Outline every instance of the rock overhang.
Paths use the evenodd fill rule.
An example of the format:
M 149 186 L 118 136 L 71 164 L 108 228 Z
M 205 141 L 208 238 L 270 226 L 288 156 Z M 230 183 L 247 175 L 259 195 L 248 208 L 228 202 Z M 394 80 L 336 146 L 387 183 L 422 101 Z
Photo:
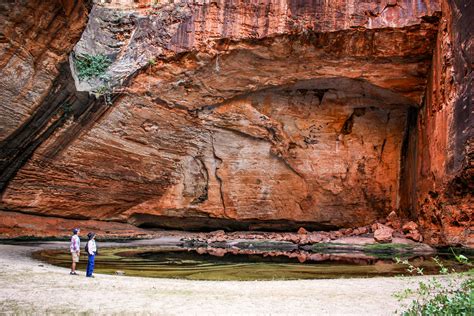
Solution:
M 177 90 L 188 108 L 192 102 L 185 97 L 191 93 L 182 87 L 209 88 L 216 99 L 227 99 L 228 95 L 219 95 L 219 90 L 211 86 L 202 87 L 192 80 L 193 75 L 200 78 L 213 77 L 220 78 L 219 73 L 239 72 L 244 65 L 264 69 L 282 70 L 263 74 L 258 80 L 269 85 L 281 84 L 273 79 L 295 70 L 285 68 L 285 64 L 292 61 L 307 68 L 306 74 L 300 70 L 303 79 L 311 79 L 307 72 L 314 73 L 313 77 L 322 76 L 343 76 L 372 80 L 381 86 L 409 95 L 419 104 L 425 84 L 436 33 L 436 24 L 440 14 L 438 1 L 423 2 L 407 0 L 374 4 L 354 1 L 343 1 L 326 5 L 321 1 L 269 1 L 229 3 L 225 1 L 182 1 L 178 3 L 131 3 L 95 5 L 90 15 L 88 25 L 72 56 L 105 54 L 111 58 L 112 64 L 104 76 L 105 80 L 75 81 L 78 90 L 95 91 L 104 87 L 118 89 L 131 76 L 154 65 L 158 95 L 166 94 L 166 90 Z M 368 59 L 393 75 L 380 81 L 381 74 L 363 74 L 368 70 L 361 67 Z M 242 91 L 263 88 L 249 79 L 244 87 L 238 87 L 238 81 L 234 90 Z M 188 96 L 197 104 L 212 104 L 216 101 L 206 98 L 201 101 L 198 95 Z M 179 104 L 179 100 L 175 98 L 168 101 Z M 397 73 L 396 67 L 406 67 Z M 295 78 L 285 78 L 289 83 Z M 73 74 L 76 69 L 71 62 Z
M 78 216 L 109 220 L 133 221 L 149 216 L 144 225 L 158 225 L 166 218 L 178 228 L 180 219 L 206 218 L 238 222 L 317 223 L 335 227 L 356 225 L 383 217 L 392 209 L 398 209 L 400 174 L 404 158 L 401 152 L 406 140 L 409 112 L 420 106 L 424 97 L 437 35 L 440 7 L 437 1 L 409 1 L 382 1 L 376 4 L 356 1 L 261 1 L 257 2 L 199 1 L 182 1 L 176 4 L 159 4 L 153 7 L 144 2 L 95 6 L 90 16 L 89 26 L 75 50 L 76 54 L 107 54 L 113 61 L 106 75 L 109 92 L 121 94 L 109 108 L 99 108 L 97 116 L 77 133 L 77 138 L 62 137 L 63 130 L 43 144 L 25 167 L 12 182 L 3 199 L 8 208 L 73 217 Z M 29 193 L 35 196 L 34 203 L 18 196 L 26 182 Z M 78 89 L 94 91 L 105 83 L 99 81 Z M 49 179 L 36 179 L 44 167 Z

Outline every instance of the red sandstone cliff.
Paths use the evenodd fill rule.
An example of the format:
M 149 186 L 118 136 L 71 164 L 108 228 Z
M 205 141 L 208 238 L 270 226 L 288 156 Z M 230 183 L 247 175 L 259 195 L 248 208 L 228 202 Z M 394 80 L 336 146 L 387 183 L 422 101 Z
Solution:
M 413 199 L 411 216 L 419 220 L 423 228 L 425 238 L 435 244 L 468 244 L 474 246 L 473 206 L 474 178 L 474 136 L 473 77 L 474 51 L 473 24 L 474 6 L 468 1 L 450 1 L 442 6 L 443 14 L 438 33 L 425 99 L 419 114 L 416 130 L 417 136 L 413 151 L 415 158 L 413 169 L 414 190 L 406 193 Z
M 0 100 L 2 110 L 2 209 L 37 215 L 127 222 L 137 225 L 201 229 L 223 227 L 231 229 L 293 229 L 300 226 L 316 229 L 362 226 L 386 217 L 392 210 L 421 222 L 425 237 L 432 243 L 472 244 L 470 233 L 472 214 L 472 147 L 468 146 L 473 132 L 463 132 L 471 127 L 472 89 L 472 38 L 468 11 L 461 2 L 439 4 L 435 1 L 382 1 L 378 2 L 293 0 L 287 1 L 186 1 L 174 4 L 145 1 L 118 1 L 93 7 L 86 26 L 86 7 L 78 1 L 62 7 L 53 1 L 43 2 L 58 10 L 49 23 L 38 21 L 21 27 L 45 36 L 44 52 L 34 59 L 33 66 L 52 53 L 57 57 L 49 62 L 55 70 L 41 76 L 44 67 L 29 66 L 29 74 L 6 62 L 0 64 L 3 78 L 28 78 L 30 83 L 16 94 L 20 83 L 9 79 Z M 82 54 L 106 54 L 113 60 L 104 79 L 78 80 L 74 65 L 61 64 L 75 45 L 70 62 Z M 10 25 L 18 16 L 29 17 L 27 11 L 3 18 Z M 15 43 L 16 33 L 4 33 L 5 43 Z M 63 22 L 57 32 L 53 27 L 55 19 Z M 86 91 L 103 94 L 97 100 Z M 38 99 L 31 99 L 31 91 L 37 91 Z M 62 44 L 60 49 L 52 45 L 56 40 Z M 27 44 L 16 43 L 30 52 Z

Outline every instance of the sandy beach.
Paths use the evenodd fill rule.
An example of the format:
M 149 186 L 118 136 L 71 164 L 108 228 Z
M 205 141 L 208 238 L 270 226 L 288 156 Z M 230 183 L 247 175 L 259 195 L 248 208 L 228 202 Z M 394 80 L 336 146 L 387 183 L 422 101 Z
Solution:
M 68 269 L 57 267 L 33 259 L 29 256 L 33 251 L 49 248 L 67 248 L 68 244 L 63 242 L 14 245 L 0 244 L 0 314 L 74 314 L 173 315 L 393 315 L 399 304 L 392 294 L 413 284 L 414 278 L 385 278 L 282 281 L 255 281 L 247 282 L 225 281 L 197 281 L 145 278 L 96 274 L 94 279 L 86 278 L 81 270 L 79 276 L 70 276 Z

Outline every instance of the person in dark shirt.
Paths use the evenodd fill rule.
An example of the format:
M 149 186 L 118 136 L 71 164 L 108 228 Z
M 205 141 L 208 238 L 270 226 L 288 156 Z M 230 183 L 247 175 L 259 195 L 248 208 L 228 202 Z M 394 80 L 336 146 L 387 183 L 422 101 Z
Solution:
M 93 273 L 95 262 L 95 257 L 97 253 L 97 248 L 95 240 L 95 233 L 91 232 L 88 235 L 88 239 L 89 239 L 86 246 L 86 250 L 88 254 L 88 258 L 87 271 L 86 276 L 89 277 L 95 277 L 92 275 Z

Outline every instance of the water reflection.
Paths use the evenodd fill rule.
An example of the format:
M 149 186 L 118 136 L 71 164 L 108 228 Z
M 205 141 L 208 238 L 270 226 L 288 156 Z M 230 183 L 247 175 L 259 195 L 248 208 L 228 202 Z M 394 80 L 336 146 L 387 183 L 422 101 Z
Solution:
M 192 248 L 148 246 L 150 247 L 133 247 L 105 248 L 101 249 L 101 255 L 96 258 L 97 273 L 116 274 L 128 276 L 137 276 L 199 280 L 282 280 L 389 276 L 405 274 L 405 267 L 394 263 L 392 259 L 383 256 L 379 257 L 367 253 L 354 251 L 350 252 L 318 253 L 300 250 L 288 251 L 240 249 L 232 248 Z M 36 258 L 59 266 L 68 267 L 70 263 L 69 253 L 64 250 L 44 250 L 32 254 Z M 438 266 L 427 256 L 413 256 L 409 259 L 412 264 L 423 268 L 426 274 L 438 274 Z M 441 256 L 444 263 L 449 267 L 459 270 L 463 268 L 450 258 Z M 79 270 L 84 269 L 84 263 L 80 262 Z

